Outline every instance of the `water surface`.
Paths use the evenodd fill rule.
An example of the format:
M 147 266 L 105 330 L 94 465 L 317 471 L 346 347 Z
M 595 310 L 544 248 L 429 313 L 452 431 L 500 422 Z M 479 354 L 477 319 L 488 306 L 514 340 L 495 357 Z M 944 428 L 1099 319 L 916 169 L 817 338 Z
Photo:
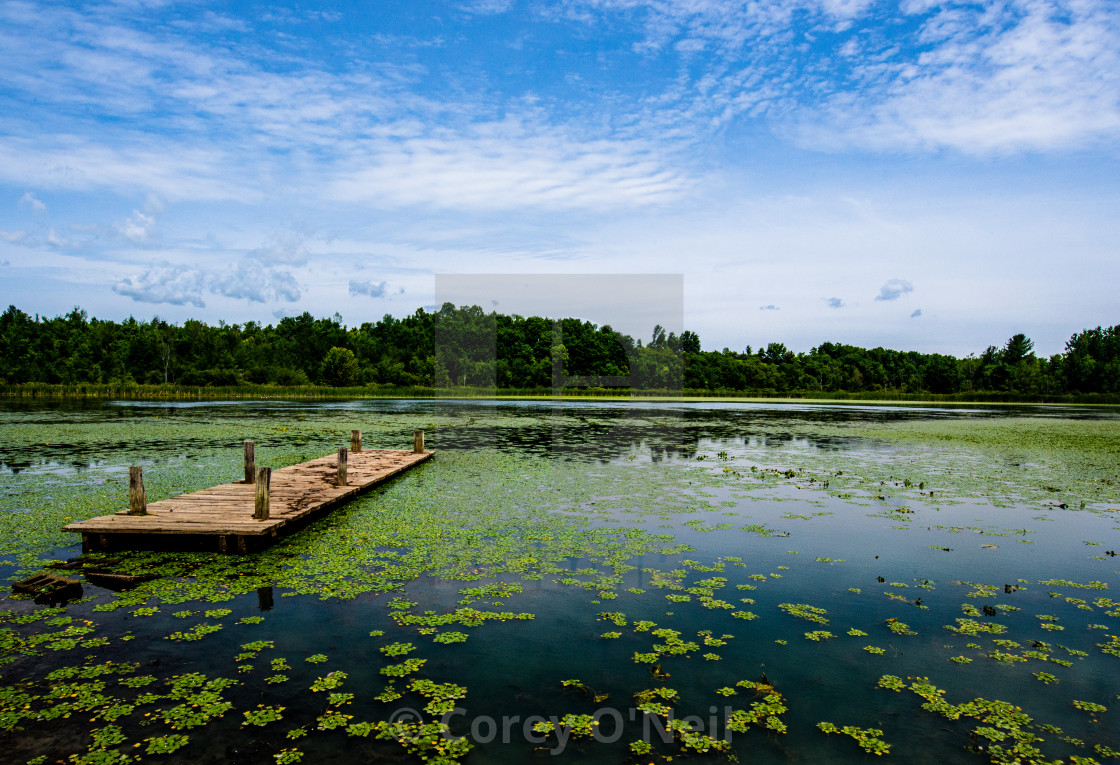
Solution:
M 399 742 L 362 727 L 416 714 L 472 744 L 461 762 L 512 762 L 553 756 L 579 762 L 662 762 L 685 755 L 744 762 L 857 762 L 868 756 L 851 736 L 821 732 L 818 722 L 876 730 L 893 758 L 908 762 L 982 762 L 1001 757 L 992 736 L 1030 733 L 1047 759 L 1106 755 L 1117 749 L 1120 633 L 1117 445 L 1120 422 L 1114 409 L 1063 407 L 887 407 L 798 404 L 561 402 L 151 402 L 5 403 L 0 411 L 0 547 L 5 575 L 16 580 L 81 552 L 62 524 L 119 509 L 126 500 L 128 465 L 143 465 L 149 501 L 240 478 L 240 441 L 255 439 L 258 463 L 277 467 L 330 453 L 362 428 L 367 447 L 406 448 L 419 427 L 437 457 L 257 556 L 150 553 L 112 555 L 119 570 L 158 572 L 163 578 L 119 594 L 86 584 L 84 600 L 48 610 L 25 599 L 5 602 L 4 715 L 13 761 L 112 761 L 115 752 L 174 762 L 421 760 Z M 915 678 L 928 678 L 954 706 L 977 698 L 1020 706 L 1030 720 L 946 719 L 910 689 Z M 704 739 L 660 740 L 665 720 L 636 709 L 653 698 L 726 749 L 696 754 Z M 725 719 L 777 695 L 784 711 L 730 734 Z M 532 721 L 595 715 L 591 735 L 536 733 Z M 466 689 L 446 707 L 430 707 L 417 678 Z M 418 744 L 429 761 L 453 761 L 458 751 L 437 734 Z M 191 673 L 235 682 L 206 698 L 189 689 Z M 175 708 L 201 700 L 215 715 L 188 728 Z M 278 710 L 280 720 L 246 726 L 246 712 Z M 171 746 L 188 737 L 173 754 L 146 754 L 155 740 Z M 902 680 L 900 693 L 879 686 L 885 674 Z M 311 690 L 332 672 L 337 688 Z

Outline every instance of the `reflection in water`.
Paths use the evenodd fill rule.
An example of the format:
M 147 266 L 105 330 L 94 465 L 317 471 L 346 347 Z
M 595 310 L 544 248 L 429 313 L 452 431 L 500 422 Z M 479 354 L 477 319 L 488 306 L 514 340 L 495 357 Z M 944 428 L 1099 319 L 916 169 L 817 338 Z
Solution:
M 1108 408 L 1086 409 L 1075 408 L 883 406 L 789 403 L 667 402 L 604 402 L 563 399 L 542 401 L 456 401 L 452 400 L 309 402 L 109 402 L 93 400 L 10 401 L 2 403 L 5 425 L 41 428 L 45 434 L 68 425 L 105 425 L 106 440 L 88 440 L 78 443 L 22 443 L 7 438 L 0 446 L 0 469 L 11 472 L 96 469 L 106 451 L 136 453 L 148 460 L 226 449 L 237 443 L 227 432 L 243 424 L 260 447 L 313 445 L 329 436 L 300 427 L 308 420 L 327 429 L 362 425 L 369 432 L 379 432 L 372 420 L 399 425 L 402 439 L 417 417 L 430 419 L 429 446 L 439 449 L 468 449 L 487 447 L 577 461 L 603 461 L 635 448 L 647 449 L 654 459 L 670 457 L 692 458 L 704 442 L 725 442 L 755 449 L 844 451 L 854 442 L 841 434 L 819 432 L 822 426 L 833 430 L 914 420 L 1006 417 L 1027 414 L 1033 417 L 1115 417 Z M 216 432 L 213 438 L 179 435 L 180 425 L 211 425 Z M 290 429 L 269 433 L 259 433 L 262 418 Z

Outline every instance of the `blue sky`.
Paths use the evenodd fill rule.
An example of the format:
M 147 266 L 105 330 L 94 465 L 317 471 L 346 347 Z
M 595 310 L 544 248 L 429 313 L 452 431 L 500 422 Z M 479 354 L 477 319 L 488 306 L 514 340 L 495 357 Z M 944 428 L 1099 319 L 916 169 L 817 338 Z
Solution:
M 288 8 L 263 4 L 136 1 L 83 3 L 0 2 L 0 280 L 3 303 L 53 317 L 80 305 L 93 316 L 271 322 L 290 314 L 341 315 L 348 326 L 435 303 L 436 274 L 683 274 L 684 326 L 699 333 L 706 350 L 781 341 L 799 352 L 828 341 L 965 355 L 1024 331 L 1044 354 L 1057 353 L 1075 330 L 1120 322 L 1120 7 L 1112 0 L 991 0 L 935 3 L 928 0 L 537 0 L 387 1 Z

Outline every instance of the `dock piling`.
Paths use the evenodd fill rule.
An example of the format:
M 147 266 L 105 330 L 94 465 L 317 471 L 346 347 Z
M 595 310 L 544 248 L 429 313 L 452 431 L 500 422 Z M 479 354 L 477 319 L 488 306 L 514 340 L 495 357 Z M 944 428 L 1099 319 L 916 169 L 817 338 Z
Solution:
M 141 466 L 131 466 L 129 469 L 129 515 L 145 515 L 147 506 Z
M 257 520 L 268 520 L 270 509 L 270 491 L 271 467 L 261 467 L 258 472 L 256 478 L 256 487 L 255 502 L 253 518 Z
M 347 486 L 347 481 L 348 451 L 346 447 L 340 447 L 338 451 L 336 482 L 336 486 Z
M 424 430 L 414 430 L 414 453 L 422 453 L 425 451 L 424 440 Z
M 360 453 L 362 449 L 362 430 L 351 430 L 351 440 L 350 451 L 354 453 Z
M 256 470 L 255 467 L 255 445 L 253 441 L 249 440 L 244 440 L 244 483 L 249 484 L 254 483 Z

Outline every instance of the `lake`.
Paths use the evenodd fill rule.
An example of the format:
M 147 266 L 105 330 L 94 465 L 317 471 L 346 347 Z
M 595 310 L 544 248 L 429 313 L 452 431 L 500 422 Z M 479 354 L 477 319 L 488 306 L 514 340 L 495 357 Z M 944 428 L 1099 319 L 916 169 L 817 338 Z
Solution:
M 776 403 L 559 401 L 135 402 L 0 402 L 0 567 L 11 582 L 82 554 L 77 536 L 60 532 L 64 524 L 126 507 L 129 465 L 143 465 L 149 502 L 241 478 L 241 440 L 255 440 L 258 466 L 280 467 L 332 453 L 361 428 L 366 448 L 410 448 L 413 429 L 423 429 L 436 457 L 255 555 L 146 551 L 106 555 L 105 568 L 160 577 L 117 593 L 86 582 L 79 600 L 54 605 L 10 596 L 0 607 L 0 715 L 6 762 L 500 762 L 662 763 L 687 757 L 713 762 L 862 762 L 875 751 L 906 763 L 1035 761 L 1091 757 L 1103 762 L 1120 754 L 1120 409 L 1097 407 L 871 406 Z

